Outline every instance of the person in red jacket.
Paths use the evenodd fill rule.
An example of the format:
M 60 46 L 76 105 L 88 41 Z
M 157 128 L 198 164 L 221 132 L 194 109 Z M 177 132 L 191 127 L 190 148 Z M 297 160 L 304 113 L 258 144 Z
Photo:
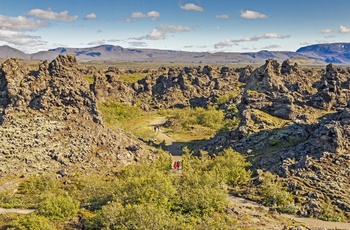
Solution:
M 178 163 L 179 162 L 174 162 L 174 166 L 173 164 L 174 169 L 178 169 L 179 168 Z

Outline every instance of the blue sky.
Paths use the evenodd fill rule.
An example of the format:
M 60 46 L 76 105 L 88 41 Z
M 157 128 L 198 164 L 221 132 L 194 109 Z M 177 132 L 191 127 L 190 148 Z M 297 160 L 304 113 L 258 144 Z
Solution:
M 338 42 L 348 42 L 350 38 L 350 0 L 214 0 L 65 0 L 54 1 L 34 0 L 0 0 L 0 45 L 8 45 L 29 53 L 60 47 L 90 47 L 105 44 L 119 45 L 128 48 L 149 48 L 208 52 L 256 52 L 264 49 L 271 50 L 294 51 L 300 47 L 308 44 Z

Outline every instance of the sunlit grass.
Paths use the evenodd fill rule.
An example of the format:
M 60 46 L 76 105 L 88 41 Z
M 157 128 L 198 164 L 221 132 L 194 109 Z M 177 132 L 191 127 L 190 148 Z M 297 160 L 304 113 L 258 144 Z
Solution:
M 146 77 L 148 73 L 135 73 L 133 74 L 125 74 L 120 76 L 120 80 L 124 82 L 137 82 L 137 81 Z

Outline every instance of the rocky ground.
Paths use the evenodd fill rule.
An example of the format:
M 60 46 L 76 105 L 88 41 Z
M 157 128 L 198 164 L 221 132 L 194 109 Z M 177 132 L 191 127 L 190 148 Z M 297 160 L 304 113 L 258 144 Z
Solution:
M 51 172 L 56 172 L 58 176 L 80 173 L 97 172 L 103 169 L 112 169 L 121 164 L 126 164 L 135 160 L 148 157 L 148 147 L 140 141 L 120 130 L 112 130 L 105 125 L 98 110 L 96 97 L 89 87 L 88 82 L 84 79 L 74 56 L 61 56 L 50 63 L 46 62 L 41 63 L 36 70 L 29 69 L 16 59 L 8 59 L 2 66 L 0 70 L 0 118 L 1 122 L 0 131 L 0 176 L 16 175 L 21 176 Z

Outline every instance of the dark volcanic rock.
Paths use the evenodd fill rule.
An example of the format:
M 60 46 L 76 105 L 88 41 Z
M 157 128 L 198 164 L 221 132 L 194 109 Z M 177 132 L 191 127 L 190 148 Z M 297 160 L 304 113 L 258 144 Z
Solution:
M 47 172 L 87 173 L 93 171 L 102 173 L 112 169 L 120 164 L 125 164 L 147 156 L 145 147 L 139 140 L 127 135 L 120 130 L 113 131 L 105 127 L 97 107 L 97 100 L 87 81 L 81 76 L 81 72 L 74 56 L 59 56 L 59 57 L 50 63 L 46 62 L 41 63 L 38 70 L 30 71 L 16 59 L 10 59 L 4 62 L 0 70 L 0 102 L 2 123 L 0 127 L 0 176 L 11 175 L 40 174 Z M 137 150 L 132 146 L 138 146 Z

